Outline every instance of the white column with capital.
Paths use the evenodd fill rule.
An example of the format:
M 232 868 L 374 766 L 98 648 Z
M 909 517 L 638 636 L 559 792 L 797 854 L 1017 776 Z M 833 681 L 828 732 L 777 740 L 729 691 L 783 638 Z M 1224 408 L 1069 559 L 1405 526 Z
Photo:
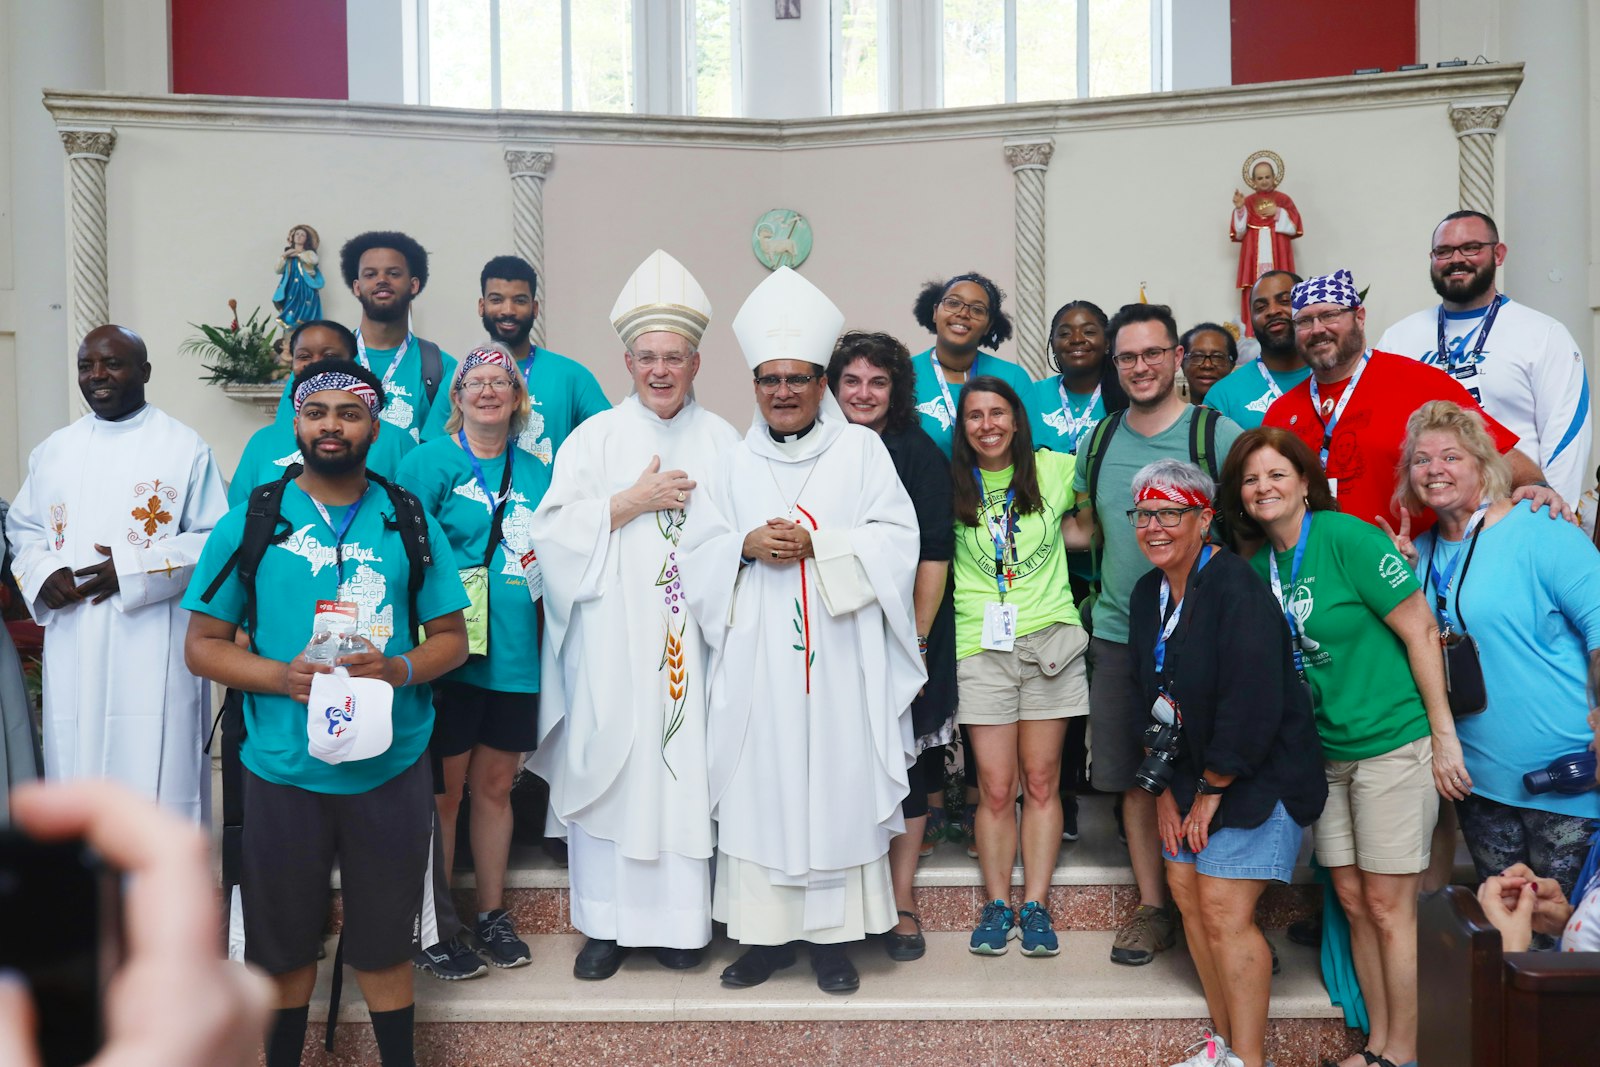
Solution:
M 1495 150 L 1498 131 L 1507 110 L 1507 103 L 1473 104 L 1452 104 L 1448 113 L 1458 140 L 1459 166 L 1459 208 L 1495 216 Z
M 544 183 L 553 163 L 554 148 L 548 145 L 513 145 L 505 147 L 504 154 L 511 178 L 513 197 L 513 236 L 516 253 L 533 266 L 538 276 L 538 298 L 544 307 L 547 301 L 548 283 L 544 260 Z M 545 340 L 545 317 L 542 312 L 534 321 L 530 337 L 534 345 L 543 345 Z
M 1046 137 L 1004 142 L 1003 147 L 1006 161 L 1013 171 L 1015 182 L 1015 263 L 1016 287 L 1014 320 L 1018 362 L 1034 379 L 1041 379 L 1051 373 L 1046 351 L 1048 325 L 1045 306 L 1045 174 L 1053 154 L 1054 139 Z
M 67 210 L 71 238 L 70 249 L 69 341 L 73 349 L 92 330 L 109 322 L 109 289 L 108 285 L 106 169 L 117 135 L 113 129 L 79 129 L 61 128 L 59 133 L 67 155 L 70 188 Z M 71 379 L 76 390 L 75 369 Z

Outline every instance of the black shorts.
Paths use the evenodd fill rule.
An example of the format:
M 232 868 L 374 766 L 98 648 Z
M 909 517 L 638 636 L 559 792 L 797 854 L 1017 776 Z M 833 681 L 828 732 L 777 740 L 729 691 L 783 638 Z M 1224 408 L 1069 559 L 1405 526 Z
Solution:
M 325 794 L 269 782 L 243 769 L 244 819 L 241 880 L 246 960 L 275 976 L 316 963 L 328 914 L 331 870 L 338 859 L 344 907 L 343 944 L 346 961 L 358 971 L 378 971 L 408 961 L 422 947 L 418 938 L 425 918 L 431 926 L 433 915 L 428 869 L 432 851 L 433 792 L 426 756 L 394 778 L 365 794 Z
M 443 758 L 467 754 L 476 744 L 507 752 L 530 752 L 536 748 L 539 693 L 500 692 L 456 681 L 440 681 L 433 685 L 435 719 L 432 743 L 435 752 Z
M 945 745 L 926 749 L 908 769 L 909 792 L 902 804 L 902 814 L 904 818 L 911 819 L 927 815 L 929 811 L 928 793 L 939 790 L 943 783 L 943 768 L 946 751 Z

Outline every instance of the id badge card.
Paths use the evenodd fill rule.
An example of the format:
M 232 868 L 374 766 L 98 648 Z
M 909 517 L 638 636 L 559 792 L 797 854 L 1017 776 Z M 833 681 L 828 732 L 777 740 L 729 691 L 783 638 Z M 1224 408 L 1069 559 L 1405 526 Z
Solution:
M 358 603 L 349 601 L 317 600 L 312 633 L 333 632 L 354 632 L 358 628 L 360 611 Z
M 1177 704 L 1165 691 L 1158 693 L 1151 709 L 1151 715 L 1158 722 L 1168 725 L 1174 724 L 1177 720 Z
M 1018 615 L 1018 608 L 1013 604 L 989 602 L 985 607 L 981 643 L 981 647 L 986 650 L 1009 652 L 1014 648 Z
M 544 592 L 544 587 L 541 568 L 536 556 L 535 550 L 530 549 L 521 556 L 520 562 L 531 600 L 536 603 L 540 600 Z

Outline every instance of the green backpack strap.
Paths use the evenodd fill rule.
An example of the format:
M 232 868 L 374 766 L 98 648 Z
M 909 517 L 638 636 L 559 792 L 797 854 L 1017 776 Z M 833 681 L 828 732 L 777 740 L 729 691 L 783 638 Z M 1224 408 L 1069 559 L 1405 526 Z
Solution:
M 1124 413 L 1119 411 L 1099 421 L 1092 430 L 1088 450 L 1085 458 L 1087 466 L 1088 505 L 1092 512 L 1096 510 L 1097 492 L 1106 450 L 1110 440 L 1121 423 Z M 1092 572 L 1090 583 L 1092 595 L 1097 597 L 1100 590 L 1100 579 L 1104 540 L 1102 529 L 1102 517 L 1096 513 L 1096 531 L 1091 543 L 1090 551 Z

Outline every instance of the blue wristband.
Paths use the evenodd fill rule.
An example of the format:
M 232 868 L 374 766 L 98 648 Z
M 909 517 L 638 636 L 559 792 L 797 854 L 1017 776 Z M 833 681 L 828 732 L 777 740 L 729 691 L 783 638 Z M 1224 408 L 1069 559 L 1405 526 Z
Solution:
M 399 657 L 405 664 L 407 672 L 406 677 L 401 687 L 405 687 L 411 684 L 413 676 L 413 665 L 406 654 L 401 654 Z

